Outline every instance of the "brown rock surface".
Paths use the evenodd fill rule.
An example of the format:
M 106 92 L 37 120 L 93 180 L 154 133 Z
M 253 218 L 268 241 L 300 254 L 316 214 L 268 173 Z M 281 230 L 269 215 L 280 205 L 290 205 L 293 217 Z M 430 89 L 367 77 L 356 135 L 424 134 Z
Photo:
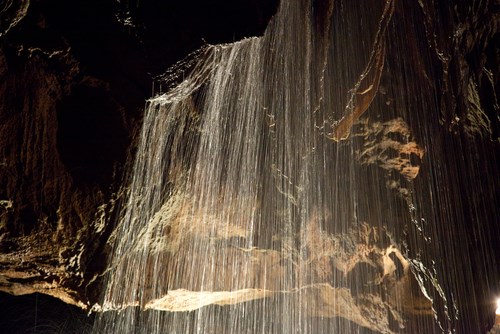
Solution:
M 149 1 L 142 5 L 131 1 L 120 6 L 111 1 L 73 2 L 9 1 L 1 10 L 0 41 L 0 290 L 16 295 L 40 292 L 87 309 L 98 299 L 97 281 L 102 273 L 116 200 L 120 197 L 124 166 L 133 149 L 133 139 L 140 122 L 143 102 L 150 95 L 152 76 L 162 73 L 166 67 L 201 45 L 201 39 L 197 31 L 222 18 L 211 18 L 204 13 L 193 14 L 182 5 L 178 9 L 185 14 L 174 21 L 169 5 L 157 11 Z M 483 198 L 474 188 L 482 182 L 481 172 L 498 174 L 497 160 L 500 134 L 498 77 L 500 62 L 498 45 L 499 5 L 493 1 L 452 2 L 439 4 L 432 0 L 424 0 L 413 9 L 412 4 L 399 1 L 394 14 L 394 25 L 408 32 L 408 39 L 399 44 L 389 39 L 387 50 L 388 61 L 382 74 L 379 93 L 372 103 L 387 105 L 385 115 L 369 115 L 369 109 L 351 133 L 366 140 L 366 148 L 358 153 L 358 160 L 368 168 L 379 168 L 402 175 L 402 180 L 388 180 L 389 187 L 408 194 L 406 181 L 422 178 L 416 190 L 433 174 L 428 162 L 437 160 L 454 161 L 444 152 L 431 150 L 436 142 L 445 143 L 472 156 L 475 151 L 470 147 L 482 147 L 472 164 L 478 170 L 464 192 L 464 197 Z M 429 83 L 427 89 L 438 97 L 439 116 L 422 107 L 410 120 L 402 121 L 397 116 L 401 97 L 384 91 L 391 85 L 398 85 L 398 78 L 388 83 L 400 64 L 402 57 L 413 65 L 410 75 Z M 493 209 L 482 216 L 472 217 L 483 206 L 497 206 L 493 201 L 499 197 L 497 180 L 480 204 L 475 201 L 468 212 L 472 219 L 457 222 L 457 231 L 467 231 L 471 235 L 486 235 L 488 247 L 495 245 L 491 253 L 500 254 L 498 220 Z M 272 11 L 260 1 L 248 1 L 248 7 L 254 9 L 254 28 L 215 28 L 206 33 L 210 42 L 228 41 L 261 31 Z M 374 244 L 358 243 L 368 248 L 352 254 L 336 253 L 336 268 L 347 275 L 360 262 L 366 262 Z M 322 282 L 308 286 L 312 302 L 325 303 L 323 316 L 338 315 L 340 311 L 333 309 L 321 296 L 336 294 L 344 296 L 345 290 L 336 290 Z M 484 259 L 490 266 L 470 274 L 479 282 L 476 287 L 479 298 L 485 299 L 490 282 L 498 281 L 500 274 L 493 270 L 490 256 Z M 330 269 L 323 265 L 333 256 L 312 250 L 316 277 L 327 277 Z M 474 263 L 481 263 L 483 242 L 479 237 L 463 244 Z M 381 280 L 380 284 L 405 292 L 411 278 L 404 264 L 404 278 Z M 257 262 L 273 263 L 269 258 L 283 256 L 264 250 L 250 250 Z M 421 305 L 410 306 L 406 313 L 427 313 L 429 304 L 421 297 Z M 329 237 L 311 242 L 311 246 L 321 244 L 321 250 L 338 251 L 324 244 L 335 240 Z M 272 293 L 292 293 L 280 291 L 244 291 L 251 299 Z M 386 245 L 378 248 L 379 262 L 368 261 L 385 273 L 382 260 Z M 417 120 L 431 124 L 429 132 L 418 128 Z M 166 14 L 174 26 L 160 29 Z M 409 139 L 406 143 L 389 137 L 391 132 Z M 199 3 L 189 5 L 204 11 L 207 6 Z M 218 296 L 213 303 L 227 303 L 226 298 Z M 462 138 L 468 143 L 465 148 L 455 143 Z M 199 18 L 201 23 L 193 24 L 187 17 Z M 375 304 L 380 301 L 374 297 L 365 304 Z M 379 322 L 377 329 L 383 332 L 387 327 Z M 482 322 L 486 316 L 480 315 L 473 321 Z M 226 20 L 237 21 L 233 16 L 226 15 Z M 249 254 L 244 250 L 232 249 L 242 254 Z M 394 303 L 389 292 L 387 303 Z M 419 158 L 417 163 L 412 162 L 412 155 Z M 429 98 L 424 91 L 419 99 Z M 417 18 L 408 19 L 414 11 Z

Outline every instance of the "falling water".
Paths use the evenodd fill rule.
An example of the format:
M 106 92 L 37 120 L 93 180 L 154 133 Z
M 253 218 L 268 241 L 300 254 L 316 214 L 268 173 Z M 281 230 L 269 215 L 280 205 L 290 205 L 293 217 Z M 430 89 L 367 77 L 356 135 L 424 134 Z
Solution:
M 94 331 L 100 333 L 386 333 L 446 332 L 460 329 L 460 299 L 468 294 L 461 280 L 446 272 L 457 263 L 437 263 L 433 260 L 449 252 L 473 262 L 450 238 L 466 238 L 460 230 L 447 230 L 444 226 L 459 218 L 453 193 L 459 174 L 446 171 L 453 163 L 446 160 L 443 143 L 433 137 L 439 124 L 432 119 L 440 111 L 433 88 L 418 87 L 428 78 L 419 74 L 408 60 L 421 64 L 433 56 L 431 50 L 416 60 L 404 58 L 405 36 L 400 27 L 412 27 L 419 15 L 406 17 L 407 22 L 395 22 L 395 6 L 403 7 L 393 0 L 375 2 L 282 0 L 279 10 L 262 36 L 224 45 L 208 45 L 187 59 L 161 80 L 171 88 L 148 101 L 124 209 L 112 237 L 113 245 L 103 300 Z M 473 146 L 464 141 L 453 146 L 474 155 Z M 485 252 L 485 263 L 495 263 L 491 253 Z M 415 34 L 426 35 L 423 28 Z

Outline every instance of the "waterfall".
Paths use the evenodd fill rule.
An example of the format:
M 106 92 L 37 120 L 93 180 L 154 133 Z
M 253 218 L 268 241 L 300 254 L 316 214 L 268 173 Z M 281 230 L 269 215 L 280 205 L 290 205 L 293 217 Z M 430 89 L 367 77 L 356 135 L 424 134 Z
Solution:
M 443 269 L 432 260 L 437 251 L 422 252 L 441 242 L 439 227 L 430 227 L 430 222 L 446 222 L 449 217 L 440 217 L 435 205 L 453 206 L 453 202 L 433 193 L 448 183 L 439 176 L 429 176 L 436 184 L 420 181 L 420 165 L 442 160 L 426 150 L 436 144 L 428 137 L 432 129 L 420 127 L 433 116 L 419 116 L 426 110 L 439 110 L 431 88 L 411 92 L 419 83 L 403 82 L 399 72 L 422 81 L 394 51 L 403 44 L 404 33 L 394 34 L 395 0 L 362 3 L 364 10 L 357 10 L 353 1 L 282 0 L 278 11 L 262 37 L 250 38 L 229 44 L 205 46 L 160 80 L 170 88 L 148 100 L 126 199 L 114 233 L 102 304 L 94 330 L 98 333 L 404 333 L 452 331 L 457 313 L 457 295 L 441 287 Z

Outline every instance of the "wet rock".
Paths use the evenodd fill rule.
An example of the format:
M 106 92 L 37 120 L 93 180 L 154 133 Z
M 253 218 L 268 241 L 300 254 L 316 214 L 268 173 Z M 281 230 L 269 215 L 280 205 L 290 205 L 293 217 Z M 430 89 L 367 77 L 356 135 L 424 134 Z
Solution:
M 401 174 L 408 182 L 418 176 L 420 162 L 425 152 L 423 148 L 415 142 L 410 129 L 406 122 L 400 118 L 396 118 L 386 122 L 372 122 L 368 119 L 365 119 L 360 122 L 361 126 L 355 136 L 359 136 L 363 137 L 363 148 L 356 152 L 357 158 L 362 164 L 370 165 L 373 164 L 385 170 L 389 173 Z
M 229 42 L 261 32 L 275 9 L 276 2 L 247 1 L 245 13 L 232 15 L 231 4 L 221 4 L 223 11 L 201 2 L 176 4 L 145 1 L 18 1 L 6 1 L 0 13 L 0 290 L 15 294 L 41 292 L 87 309 L 97 300 L 99 281 L 109 249 L 115 206 L 122 184 L 124 167 L 133 150 L 135 133 L 140 125 L 144 100 L 151 96 L 152 77 L 163 73 L 166 68 L 203 44 L 203 37 L 210 43 Z M 386 71 L 396 73 L 399 56 L 415 66 L 404 80 L 423 79 L 438 101 L 439 117 L 424 108 L 411 111 L 414 118 L 431 124 L 429 134 L 416 127 L 416 120 L 398 118 L 392 111 L 405 103 L 388 88 L 381 87 L 374 103 L 383 95 L 387 112 L 378 120 L 368 109 L 361 120 L 362 132 L 352 132 L 366 142 L 356 155 L 359 162 L 402 177 L 387 180 L 388 187 L 409 195 L 407 183 L 420 177 L 429 178 L 432 172 L 424 160 L 431 140 L 455 142 L 462 135 L 476 140 L 475 145 L 484 147 L 485 154 L 471 157 L 480 172 L 488 169 L 486 160 L 494 160 L 500 134 L 498 77 L 500 62 L 498 47 L 498 5 L 493 1 L 440 4 L 427 0 L 418 2 L 418 11 L 411 8 L 412 3 L 400 1 L 394 15 L 395 31 L 399 24 L 410 32 L 402 49 L 388 43 Z M 412 278 L 412 265 L 395 244 L 378 244 L 371 227 L 360 227 L 360 232 L 334 236 L 313 225 L 303 235 L 310 258 L 300 260 L 295 271 L 312 268 L 308 286 L 290 286 L 289 291 L 270 290 L 273 295 L 294 295 L 299 288 L 306 289 L 311 303 L 321 303 L 322 316 L 344 316 L 359 324 L 385 332 L 398 332 L 402 314 L 429 315 L 429 298 L 421 295 L 423 286 Z M 243 261 L 254 261 L 256 267 L 265 268 L 269 275 L 281 276 L 280 263 L 291 260 L 290 255 L 271 249 L 242 249 L 231 246 L 229 250 Z M 368 272 L 372 278 L 357 291 L 332 285 L 331 276 L 340 277 L 345 281 L 357 271 Z M 486 234 L 495 245 L 495 220 L 485 214 L 476 224 L 466 222 L 471 236 Z M 474 263 L 482 263 L 482 240 L 473 240 L 469 246 Z M 269 298 L 268 292 L 245 290 L 237 299 Z M 231 243 L 237 243 L 245 235 L 240 226 L 231 226 Z M 211 299 L 212 304 L 233 301 L 230 291 Z M 342 299 L 349 314 L 328 302 L 334 297 Z M 492 278 L 477 285 L 477 291 L 485 291 L 498 275 L 490 274 Z M 168 237 L 175 241 L 184 230 L 172 225 Z M 260 288 L 265 277 L 253 277 L 253 287 L 245 286 L 241 289 Z M 172 258 L 181 245 L 172 241 L 166 256 Z M 256 25 L 248 28 L 248 20 L 237 19 L 250 13 Z M 193 238 L 203 238 L 203 231 L 190 231 Z M 175 299 L 169 303 L 183 301 L 173 293 L 165 294 Z M 470 217 L 478 211 L 480 204 L 474 203 Z M 155 308 L 160 299 L 151 298 L 150 307 Z M 493 198 L 499 191 L 491 190 L 485 198 Z M 389 291 L 377 295 L 369 294 L 375 289 Z M 488 276 L 478 268 L 476 276 Z M 468 191 L 485 201 L 478 192 Z M 182 286 L 172 290 L 181 293 Z M 379 319 L 368 323 L 366 318 Z M 389 74 L 383 73 L 382 82 Z

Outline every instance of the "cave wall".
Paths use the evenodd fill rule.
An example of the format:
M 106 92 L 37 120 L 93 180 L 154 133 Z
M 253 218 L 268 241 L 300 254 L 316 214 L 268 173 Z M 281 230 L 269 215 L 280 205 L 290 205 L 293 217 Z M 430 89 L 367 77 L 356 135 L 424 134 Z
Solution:
M 447 300 L 454 300 L 459 311 L 449 325 L 464 333 L 482 331 L 493 323 L 494 297 L 499 294 L 500 273 L 498 269 L 500 249 L 500 219 L 498 209 L 500 202 L 500 163 L 498 159 L 500 151 L 499 112 L 498 101 L 499 45 L 498 41 L 499 5 L 494 2 L 471 2 L 443 3 L 430 1 L 414 4 L 419 11 L 403 10 L 404 14 L 398 17 L 406 22 L 397 24 L 406 28 L 408 39 L 393 44 L 401 57 L 414 66 L 402 72 L 419 79 L 408 85 L 408 104 L 414 107 L 408 119 L 416 141 L 427 151 L 422 159 L 419 177 L 414 180 L 414 193 L 420 194 L 414 204 L 424 214 L 420 224 L 413 226 L 414 232 L 410 234 L 424 233 L 429 241 L 408 238 L 410 257 L 418 258 L 422 249 L 426 249 L 433 259 L 427 261 L 427 265 L 435 267 L 437 276 L 441 277 Z M 396 57 L 392 67 L 403 66 L 404 61 Z M 408 1 L 402 8 L 413 6 Z
M 261 33 L 277 7 L 277 1 L 247 0 L 236 5 L 229 1 L 175 3 L 156 1 L 102 1 L 19 0 L 9 2 L 1 7 L 0 42 L 0 290 L 15 294 L 42 292 L 85 308 L 97 300 L 97 292 L 93 284 L 99 280 L 112 227 L 112 219 L 124 180 L 124 171 L 133 154 L 136 133 L 140 125 L 144 101 L 152 95 L 154 79 L 170 66 L 207 42 L 212 44 L 230 42 Z M 457 221 L 457 234 L 450 234 L 450 239 L 464 232 L 484 236 L 465 240 L 463 250 L 474 263 L 495 262 L 494 254 L 500 253 L 499 217 L 486 207 L 498 205 L 500 181 L 491 185 L 488 195 L 477 194 L 499 175 L 497 163 L 500 135 L 498 74 L 500 63 L 498 26 L 500 5 L 493 1 L 461 1 L 441 2 L 428 0 L 419 2 L 398 2 L 392 29 L 405 29 L 407 40 L 392 44 L 393 63 L 388 64 L 385 78 L 390 77 L 390 69 L 403 65 L 402 59 L 411 63 L 416 74 L 429 82 L 429 98 L 437 98 L 438 114 L 423 110 L 414 117 L 433 125 L 430 132 L 413 129 L 417 141 L 432 152 L 432 147 L 450 147 L 449 152 L 462 152 L 471 159 L 469 164 L 478 173 L 457 170 L 446 185 L 468 177 L 470 182 L 460 183 L 449 192 L 464 191 L 464 198 L 478 197 L 486 199 L 462 211 L 471 218 Z M 490 273 L 492 265 L 479 266 L 473 277 L 481 283 L 476 292 L 481 300 L 486 298 L 484 288 L 498 286 L 499 272 Z M 432 175 L 432 161 L 443 161 L 443 171 L 454 168 L 456 156 L 437 150 L 422 161 L 421 175 Z M 485 260 L 482 247 L 494 248 Z M 433 233 L 442 233 L 444 229 L 434 228 Z M 474 212 L 487 212 L 478 217 Z
M 119 195 L 124 169 L 133 149 L 133 138 L 140 124 L 145 100 L 151 96 L 153 79 L 167 68 L 205 43 L 228 42 L 261 33 L 276 7 L 276 2 L 246 1 L 238 6 L 225 1 L 217 1 L 209 5 L 201 1 L 187 4 L 151 1 L 137 2 L 91 1 L 37 1 L 20 0 L 5 3 L 1 9 L 0 54 L 0 274 L 0 289 L 15 294 L 40 292 L 52 295 L 84 308 L 97 297 L 90 285 L 102 270 L 106 242 L 112 227 L 114 201 Z

